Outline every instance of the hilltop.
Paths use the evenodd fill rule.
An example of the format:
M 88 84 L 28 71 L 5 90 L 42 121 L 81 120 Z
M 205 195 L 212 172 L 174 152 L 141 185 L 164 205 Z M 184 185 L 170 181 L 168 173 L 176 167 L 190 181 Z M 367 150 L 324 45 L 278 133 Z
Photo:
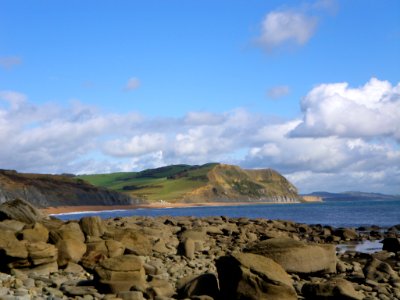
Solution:
M 148 202 L 164 200 L 170 202 L 208 202 L 249 201 L 272 202 L 296 202 L 301 199 L 296 188 L 284 177 L 276 171 L 271 169 L 249 170 L 242 169 L 237 166 L 213 163 L 202 165 L 175 165 L 135 172 L 88 175 L 78 177 L 98 187 L 108 188 Z
M 26 200 L 37 207 L 61 206 L 104 205 L 128 205 L 139 202 L 126 195 L 103 188 L 94 186 L 77 177 L 65 175 L 33 174 L 21 173 L 11 170 L 0 170 L 0 203 L 18 198 Z

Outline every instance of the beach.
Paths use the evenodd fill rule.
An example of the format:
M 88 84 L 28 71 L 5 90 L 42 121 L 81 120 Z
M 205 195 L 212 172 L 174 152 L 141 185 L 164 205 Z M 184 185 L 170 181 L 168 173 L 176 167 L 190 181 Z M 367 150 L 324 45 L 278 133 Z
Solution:
M 191 203 L 180 203 L 158 202 L 153 203 L 145 204 L 119 205 L 94 205 L 90 206 L 86 205 L 78 206 L 63 206 L 53 207 L 41 208 L 41 211 L 49 215 L 69 213 L 80 212 L 106 211 L 113 210 L 147 209 L 170 208 L 204 207 L 205 206 L 211 207 L 226 206 L 253 205 L 262 204 L 278 204 L 274 202 L 213 202 Z

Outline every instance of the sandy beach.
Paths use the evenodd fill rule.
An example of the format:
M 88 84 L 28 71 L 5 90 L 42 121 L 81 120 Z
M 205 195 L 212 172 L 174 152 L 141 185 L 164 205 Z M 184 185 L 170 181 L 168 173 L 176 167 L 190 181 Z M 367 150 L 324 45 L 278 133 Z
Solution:
M 65 206 L 42 208 L 41 211 L 47 214 L 58 214 L 78 212 L 93 211 L 118 210 L 136 209 L 145 208 L 151 209 L 154 208 L 175 208 L 196 207 L 200 207 L 207 206 L 211 207 L 224 206 L 252 205 L 261 204 L 278 204 L 271 202 L 215 202 L 193 203 L 179 203 L 159 202 L 154 203 L 146 204 L 120 205 L 106 205 L 84 206 Z

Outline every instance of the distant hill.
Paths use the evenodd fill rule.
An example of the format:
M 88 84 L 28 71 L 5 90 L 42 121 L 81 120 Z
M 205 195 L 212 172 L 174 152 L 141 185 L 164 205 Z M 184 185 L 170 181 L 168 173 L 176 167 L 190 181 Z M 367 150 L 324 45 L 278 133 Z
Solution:
M 86 183 L 84 180 L 68 175 L 27 174 L 9 170 L 0 170 L 0 203 L 17 198 L 23 199 L 31 203 L 37 207 L 88 205 L 126 205 L 138 202 L 128 195 L 109 190 Z
M 205 202 L 228 201 L 255 201 L 278 202 L 296 202 L 301 200 L 296 188 L 284 177 L 272 169 L 246 170 L 236 166 L 221 164 L 211 163 L 199 166 L 183 165 L 174 165 L 137 172 L 118 173 L 78 176 L 82 179 L 96 186 L 108 188 L 149 202 L 162 200 L 170 202 Z
M 307 195 L 308 196 L 315 196 L 320 197 L 325 201 L 358 200 L 400 200 L 400 195 L 389 195 L 377 193 L 369 193 L 356 191 L 352 191 L 340 193 L 333 193 L 321 191 L 317 191 Z

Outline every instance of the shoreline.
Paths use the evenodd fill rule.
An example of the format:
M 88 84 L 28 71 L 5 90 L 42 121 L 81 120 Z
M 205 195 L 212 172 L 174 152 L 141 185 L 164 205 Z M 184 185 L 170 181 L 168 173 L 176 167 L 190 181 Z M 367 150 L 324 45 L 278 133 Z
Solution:
M 157 203 L 142 204 L 120 205 L 93 205 L 71 206 L 64 206 L 41 208 L 40 210 L 44 213 L 50 215 L 54 215 L 70 213 L 96 212 L 105 211 L 109 211 L 141 209 L 152 209 L 175 208 L 204 207 L 234 206 L 258 205 L 261 204 L 297 204 L 302 202 L 285 203 L 279 202 L 206 202 L 184 203 L 155 202 Z

